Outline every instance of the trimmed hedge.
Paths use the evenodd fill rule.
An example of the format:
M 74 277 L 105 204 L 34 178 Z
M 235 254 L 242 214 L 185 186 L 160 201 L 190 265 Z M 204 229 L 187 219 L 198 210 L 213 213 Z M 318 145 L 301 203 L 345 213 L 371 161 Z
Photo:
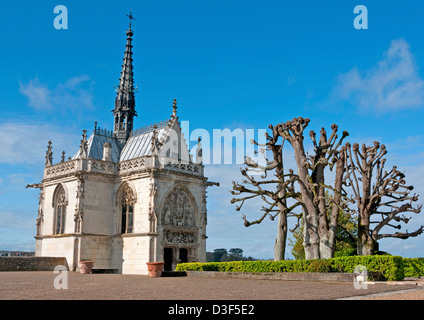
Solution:
M 293 260 L 271 261 L 264 261 L 260 260 L 254 261 L 211 262 L 205 263 L 187 263 L 177 264 L 176 271 L 207 271 L 230 272 L 336 272 L 353 273 L 356 266 L 361 265 L 366 267 L 369 275 L 377 274 L 381 276 L 381 280 L 402 280 L 404 277 L 404 259 L 399 256 L 393 256 L 386 255 L 382 256 L 352 256 L 340 257 L 323 260 Z M 423 271 L 424 259 L 421 260 L 421 271 Z M 408 267 L 407 271 L 413 268 Z
M 424 276 L 424 258 L 403 258 L 404 268 L 404 276 L 407 277 L 420 277 Z
M 382 278 L 379 280 L 403 280 L 404 276 L 404 266 L 402 257 L 398 256 L 383 255 L 381 256 L 375 255 L 373 256 L 359 256 L 343 257 L 328 259 L 331 263 L 333 271 L 338 272 L 342 272 L 353 273 L 356 266 L 361 265 L 367 268 L 368 275 L 372 274 L 376 274 L 381 275 Z

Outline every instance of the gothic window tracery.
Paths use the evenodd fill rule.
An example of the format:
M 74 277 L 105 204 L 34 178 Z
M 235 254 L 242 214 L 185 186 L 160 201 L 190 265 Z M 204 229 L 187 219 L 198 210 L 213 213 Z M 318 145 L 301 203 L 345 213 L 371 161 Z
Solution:
M 54 203 L 55 221 L 54 233 L 57 234 L 63 234 L 65 230 L 66 216 L 66 211 L 68 203 L 65 192 L 63 186 L 60 186 L 58 191 L 57 191 Z
M 132 233 L 133 231 L 133 224 L 134 206 L 135 200 L 132 189 L 127 185 L 124 189 L 121 204 L 122 211 L 121 212 L 122 216 L 121 231 L 122 234 L 128 233 Z

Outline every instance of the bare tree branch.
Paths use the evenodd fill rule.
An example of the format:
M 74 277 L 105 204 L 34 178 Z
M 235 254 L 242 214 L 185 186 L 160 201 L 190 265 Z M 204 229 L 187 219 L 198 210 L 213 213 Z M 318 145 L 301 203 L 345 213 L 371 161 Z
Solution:
M 400 214 L 405 213 L 420 213 L 422 206 L 413 206 L 414 202 L 418 201 L 418 195 L 411 196 L 412 186 L 406 185 L 405 174 L 399 171 L 395 165 L 390 171 L 385 171 L 384 168 L 386 161 L 384 157 L 387 153 L 386 147 L 375 141 L 372 146 L 366 146 L 364 143 L 360 149 L 357 143 L 351 147 L 348 143 L 347 146 L 349 153 L 349 165 L 346 166 L 347 170 L 347 178 L 349 181 L 357 203 L 358 219 L 358 253 L 365 255 L 372 254 L 377 247 L 377 240 L 386 237 L 400 238 L 404 239 L 417 236 L 422 233 L 423 229 L 422 227 L 413 232 L 402 232 L 379 234 L 383 227 L 401 229 L 401 224 L 391 224 L 392 220 L 399 223 L 407 223 L 411 219 Z M 378 217 L 380 220 L 373 220 Z

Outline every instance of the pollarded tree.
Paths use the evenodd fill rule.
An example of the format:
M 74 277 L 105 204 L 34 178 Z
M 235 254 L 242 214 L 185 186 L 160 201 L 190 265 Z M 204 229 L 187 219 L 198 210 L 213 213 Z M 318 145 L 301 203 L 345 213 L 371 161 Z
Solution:
M 264 213 L 259 219 L 251 222 L 244 215 L 245 226 L 260 223 L 268 216 L 273 220 L 278 214 L 279 220 L 279 235 L 276 241 L 275 251 L 277 256 L 278 247 L 285 248 L 288 215 L 296 215 L 298 219 L 303 218 L 304 246 L 306 259 L 328 258 L 333 257 L 335 244 L 335 236 L 339 209 L 344 206 L 345 202 L 342 193 L 342 185 L 345 161 L 345 152 L 339 152 L 342 141 L 349 134 L 345 131 L 339 140 L 337 135 L 338 127 L 333 124 L 331 136 L 327 139 L 326 130 L 321 130 L 318 142 L 314 131 L 310 132 L 315 154 L 310 156 L 305 153 L 303 132 L 309 123 L 309 119 L 300 117 L 268 128 L 272 129 L 272 136 L 267 135 L 266 150 L 271 151 L 273 156 L 272 160 L 267 159 L 266 166 L 261 166 L 249 158 L 245 159 L 246 168 L 240 170 L 245 179 L 241 184 L 233 182 L 233 194 L 242 197 L 232 199 L 232 203 L 241 202 L 240 206 L 235 210 L 240 210 L 246 200 L 260 197 L 264 204 L 262 209 Z M 285 175 L 283 169 L 283 147 L 284 141 L 288 141 L 293 148 L 295 160 L 297 165 L 297 174 L 292 169 Z M 333 185 L 325 185 L 325 167 L 335 168 L 335 180 Z M 262 170 L 264 173 L 259 181 L 247 170 Z M 325 198 L 325 189 L 330 189 L 333 194 L 332 200 L 326 205 Z M 298 207 L 302 207 L 302 213 L 296 213 L 292 210 Z M 332 206 L 330 212 L 336 212 L 328 216 L 327 214 L 328 206 Z M 270 171 L 274 171 L 274 178 L 267 178 Z M 283 138 L 282 144 L 278 144 L 278 138 Z M 286 205 L 288 199 L 292 200 L 290 206 Z M 268 189 L 270 185 L 277 186 L 273 189 Z
M 358 240 L 357 249 L 359 255 L 371 255 L 378 250 L 378 240 L 382 238 L 386 238 L 390 237 L 404 239 L 420 235 L 424 230 L 424 225 L 412 232 L 408 232 L 382 233 L 383 227 L 401 229 L 401 223 L 408 223 L 411 218 L 403 215 L 405 213 L 420 213 L 422 205 L 414 206 L 418 199 L 418 195 L 410 195 L 413 187 L 406 184 L 404 173 L 400 172 L 395 165 L 389 172 L 384 170 L 386 160 L 384 157 L 387 152 L 385 145 L 380 146 L 380 142 L 374 142 L 374 146 L 367 146 L 363 144 L 361 149 L 358 144 L 346 144 L 346 166 L 347 170 L 346 179 L 346 183 L 351 187 L 357 204 L 358 222 Z
M 348 134 L 345 130 L 339 140 L 337 133 L 339 127 L 333 123 L 331 136 L 327 138 L 327 133 L 323 127 L 320 132 L 320 139 L 316 141 L 316 133 L 311 130 L 309 134 L 314 147 L 314 154 L 310 156 L 306 154 L 304 144 L 304 131 L 310 122 L 308 118 L 299 117 L 276 126 L 279 135 L 289 142 L 293 149 L 297 168 L 297 182 L 299 186 L 301 196 L 295 199 L 302 205 L 303 213 L 303 243 L 306 259 L 329 258 L 334 255 L 339 210 L 346 206 L 346 199 L 343 194 L 342 186 L 345 170 L 345 153 L 341 143 Z M 328 184 L 325 178 L 327 166 L 331 170 L 335 169 L 334 184 Z M 330 202 L 326 203 L 325 198 L 326 190 L 332 191 L 333 195 Z M 330 216 L 326 213 L 330 211 Z
M 240 203 L 236 208 L 237 211 L 241 210 L 246 200 L 255 199 L 260 199 L 263 204 L 262 209 L 263 213 L 259 219 L 252 221 L 247 220 L 246 215 L 242 216 L 246 227 L 261 223 L 267 216 L 272 220 L 278 217 L 278 224 L 277 235 L 274 247 L 274 260 L 283 260 L 285 253 L 287 234 L 287 217 L 298 204 L 296 203 L 290 207 L 287 207 L 287 197 L 293 197 L 294 191 L 293 184 L 297 177 L 291 170 L 288 175 L 284 175 L 283 156 L 282 149 L 283 151 L 284 140 L 279 143 L 280 136 L 274 127 L 270 125 L 272 136 L 265 132 L 266 138 L 266 144 L 259 144 L 253 140 L 251 142 L 260 148 L 260 152 L 265 159 L 265 165 L 260 164 L 249 157 L 245 157 L 245 163 L 246 167 L 240 169 L 241 173 L 244 178 L 241 183 L 233 182 L 233 188 L 230 192 L 234 195 L 239 197 L 231 199 L 231 203 Z M 267 153 L 272 154 L 272 159 L 267 159 Z M 262 173 L 259 177 L 257 173 Z

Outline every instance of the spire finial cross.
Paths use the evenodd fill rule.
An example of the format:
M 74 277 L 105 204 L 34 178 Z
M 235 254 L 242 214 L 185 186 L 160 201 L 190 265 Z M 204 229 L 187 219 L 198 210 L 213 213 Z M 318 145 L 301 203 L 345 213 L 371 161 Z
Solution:
M 129 14 L 125 15 L 129 17 L 130 20 L 129 27 L 131 30 L 131 21 L 134 20 L 135 20 L 135 19 L 132 14 L 132 11 L 130 11 L 129 15 L 127 15 Z

